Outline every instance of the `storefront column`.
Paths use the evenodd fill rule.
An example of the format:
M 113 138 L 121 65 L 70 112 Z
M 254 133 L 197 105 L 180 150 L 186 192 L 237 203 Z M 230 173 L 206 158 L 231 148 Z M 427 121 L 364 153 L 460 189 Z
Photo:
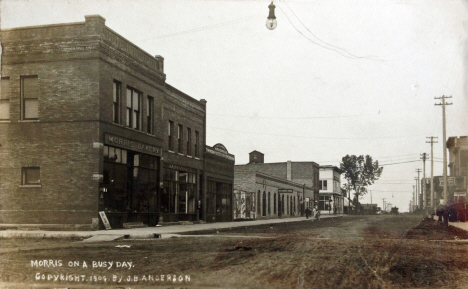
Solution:
M 199 221 L 200 219 L 200 209 L 204 207 L 202 203 L 201 205 L 200 202 L 202 196 L 200 196 L 200 171 L 201 170 L 197 169 L 196 174 L 197 183 L 196 196 L 196 221 Z M 202 194 L 203 196 L 203 193 Z
M 207 209 L 208 197 L 206 191 L 207 193 L 207 177 L 205 172 L 202 176 L 203 181 L 202 184 L 202 197 L 201 195 L 202 205 L 203 217 L 203 221 L 207 222 Z
M 164 165 L 163 157 L 160 157 L 159 162 L 159 183 L 158 187 L 157 204 L 157 210 L 156 210 L 159 214 L 159 223 L 161 223 L 163 222 L 163 218 L 161 210 L 161 197 L 163 192 L 164 186 L 164 181 L 163 177 Z

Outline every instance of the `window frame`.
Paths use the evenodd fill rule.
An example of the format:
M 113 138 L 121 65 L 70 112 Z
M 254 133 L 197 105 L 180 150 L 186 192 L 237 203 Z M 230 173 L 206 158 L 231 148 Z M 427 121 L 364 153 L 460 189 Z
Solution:
M 146 109 L 147 115 L 147 133 L 150 134 L 154 134 L 154 97 L 147 95 L 147 111 Z
M 195 157 L 198 158 L 200 157 L 199 148 L 199 132 L 197 131 L 195 131 L 195 147 L 194 149 Z
M 40 167 L 38 166 L 30 166 L 26 167 L 22 167 L 21 170 L 21 185 L 26 186 L 40 186 L 41 184 L 41 178 Z M 38 170 L 38 176 L 39 174 L 38 181 L 36 182 L 32 182 L 28 181 L 28 171 L 31 170 Z
M 126 120 L 126 127 L 136 130 L 142 130 L 141 119 L 142 97 L 143 93 L 133 87 L 127 86 L 126 103 L 126 113 L 127 111 Z M 135 106 L 135 98 L 137 102 Z
M 122 121 L 121 116 L 122 94 L 122 83 L 114 79 L 113 84 L 113 123 L 117 124 L 121 124 Z
M 174 131 L 174 122 L 170 120 L 169 119 L 168 126 L 168 150 L 170 151 L 174 151 L 174 143 L 173 139 Z
M 21 112 L 20 114 L 21 120 L 38 120 L 39 118 L 39 90 L 38 75 L 24 75 L 20 76 L 20 100 Z M 37 93 L 36 97 L 27 97 L 25 96 L 25 92 L 24 83 L 25 79 L 36 79 L 36 83 Z M 26 105 L 27 101 L 25 100 L 36 100 L 37 104 L 37 113 L 36 117 L 26 117 Z
M 178 125 L 178 130 L 177 137 L 178 153 L 183 153 L 183 125 L 179 124 Z
M 5 118 L 2 118 L 2 116 L 0 113 L 0 121 L 5 121 L 10 120 L 10 77 L 2 77 L 0 81 L 1 81 L 2 84 L 1 85 L 2 87 L 0 97 L 0 105 L 2 104 L 6 104 L 5 106 L 7 107 L 5 111 L 6 113 Z M 4 91 L 3 87 L 4 81 L 8 81 L 8 91 Z
M 191 128 L 187 127 L 187 135 L 186 150 L 187 156 L 191 156 L 192 154 L 191 148 L 192 144 Z

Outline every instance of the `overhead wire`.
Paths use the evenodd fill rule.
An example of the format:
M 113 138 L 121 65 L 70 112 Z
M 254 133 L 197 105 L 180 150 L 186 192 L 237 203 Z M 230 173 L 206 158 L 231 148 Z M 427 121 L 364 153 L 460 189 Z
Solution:
M 337 53 L 346 58 L 351 59 L 363 59 L 377 61 L 383 61 L 385 60 L 369 58 L 372 57 L 376 57 L 374 56 L 355 56 L 344 49 L 340 48 L 338 48 L 345 51 L 350 55 L 347 55 L 343 53 L 339 50 L 325 46 L 319 43 L 318 43 L 305 35 L 295 26 L 288 16 L 281 7 L 281 6 L 278 5 L 278 7 L 282 12 L 285 16 L 286 18 L 295 30 L 306 39 L 312 43 L 320 47 Z
M 316 139 L 322 139 L 353 140 L 370 140 L 387 139 L 402 138 L 415 137 L 415 135 L 407 136 L 399 136 L 377 137 L 367 137 L 369 138 L 363 137 L 318 137 L 302 135 L 301 136 L 295 135 L 285 135 L 279 134 L 265 133 L 256 131 L 256 132 L 251 131 L 239 130 L 224 128 L 217 127 L 207 126 L 208 128 L 217 129 L 223 130 L 240 132 L 257 134 L 258 135 L 268 135 L 272 136 L 291 137 L 303 138 Z

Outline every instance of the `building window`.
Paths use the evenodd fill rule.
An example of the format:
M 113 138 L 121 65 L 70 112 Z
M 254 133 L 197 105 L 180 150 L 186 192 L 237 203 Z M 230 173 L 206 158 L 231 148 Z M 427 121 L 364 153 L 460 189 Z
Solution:
M 165 168 L 164 171 L 164 189 L 161 198 L 161 212 L 166 213 L 195 214 L 196 210 L 197 174 L 181 170 L 176 170 Z
M 195 131 L 195 157 L 199 158 L 200 154 L 199 156 L 199 132 L 197 131 Z
M 120 124 L 121 122 L 121 115 L 120 111 L 121 103 L 121 83 L 117 81 L 114 81 L 113 84 L 113 122 L 117 124 Z
M 274 193 L 273 196 L 273 212 L 276 216 L 276 210 L 277 206 L 276 201 L 277 203 L 276 198 L 276 193 Z
M 147 133 L 152 134 L 154 134 L 154 98 L 150 96 L 148 96 L 147 99 Z
M 327 187 L 327 180 L 320 180 L 319 183 L 319 190 L 325 190 L 329 189 Z
M 127 97 L 126 102 L 127 108 L 126 125 L 131 128 L 138 130 L 141 130 L 141 113 L 140 115 L 141 109 L 141 92 L 139 92 L 128 86 L 127 91 Z
M 5 77 L 6 78 L 1 78 L 1 84 L 0 105 L 0 120 L 8 120 L 9 118 L 10 98 L 10 86 L 9 88 L 10 79 Z
M 38 75 L 34 76 L 21 76 L 21 107 L 22 111 L 21 116 L 22 120 L 33 120 L 38 119 L 38 98 L 39 94 L 38 85 Z
M 39 185 L 40 183 L 40 168 L 38 167 L 23 167 L 22 170 L 22 185 Z
M 191 152 L 192 141 L 191 140 L 191 129 L 189 128 L 187 128 L 187 141 L 186 145 L 187 153 L 188 156 L 191 156 L 192 153 Z
M 178 127 L 178 132 L 177 136 L 178 144 L 178 151 L 179 153 L 183 153 L 183 126 L 179 124 Z
M 168 150 L 173 151 L 174 151 L 174 144 L 173 140 L 174 130 L 174 123 L 173 121 L 169 121 L 168 126 Z
M 271 194 L 272 193 L 268 192 L 268 215 L 271 215 Z

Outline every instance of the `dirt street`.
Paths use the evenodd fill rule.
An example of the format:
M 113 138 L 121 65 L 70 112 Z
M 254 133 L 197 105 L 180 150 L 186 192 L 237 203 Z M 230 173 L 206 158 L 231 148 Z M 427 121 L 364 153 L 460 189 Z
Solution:
M 341 218 L 278 224 L 265 226 L 250 226 L 214 231 L 205 231 L 176 238 L 144 240 L 122 240 L 99 243 L 84 243 L 79 240 L 49 239 L 0 239 L 0 288 L 28 288 L 32 286 L 42 288 L 468 288 L 468 282 L 468 243 L 448 243 L 443 240 L 455 240 L 468 239 L 468 233 L 454 228 L 447 229 L 434 221 L 408 215 L 386 216 L 353 216 Z

